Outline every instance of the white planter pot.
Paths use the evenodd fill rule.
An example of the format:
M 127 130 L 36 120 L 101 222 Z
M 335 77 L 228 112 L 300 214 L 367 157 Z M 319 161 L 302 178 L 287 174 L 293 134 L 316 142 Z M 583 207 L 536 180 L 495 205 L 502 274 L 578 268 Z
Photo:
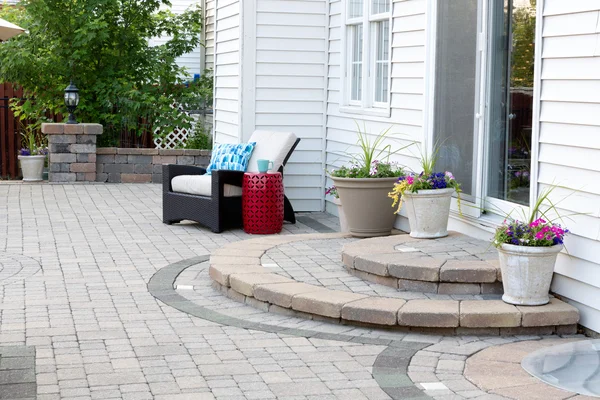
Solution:
M 25 156 L 19 155 L 18 158 L 19 159 L 23 176 L 23 181 L 32 182 L 39 181 L 43 181 L 43 171 L 45 163 L 46 156 L 44 155 Z
M 339 199 L 334 197 L 333 199 L 333 203 L 336 204 L 338 210 L 338 214 L 340 226 L 340 230 L 342 233 L 346 233 L 350 232 L 344 211 L 342 207 L 342 205 Z
M 448 236 L 447 228 L 450 208 L 452 194 L 456 191 L 454 188 L 441 189 L 420 190 L 415 193 L 410 193 L 406 192 L 403 196 L 403 208 L 406 210 L 411 230 L 410 236 L 416 238 L 438 238 Z
M 549 292 L 558 253 L 564 248 L 561 244 L 549 247 L 531 247 L 503 244 L 498 250 L 504 290 L 503 300 L 509 304 L 520 305 L 543 305 L 549 302 Z

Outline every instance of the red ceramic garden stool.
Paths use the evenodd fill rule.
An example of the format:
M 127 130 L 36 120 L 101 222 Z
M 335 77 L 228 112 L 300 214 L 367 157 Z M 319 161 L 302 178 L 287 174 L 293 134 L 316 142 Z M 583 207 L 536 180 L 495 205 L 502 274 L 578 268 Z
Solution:
M 243 180 L 243 189 L 242 200 L 243 220 L 244 232 L 251 234 L 273 234 L 281 232 L 283 224 L 284 214 L 284 187 L 281 173 L 245 173 Z

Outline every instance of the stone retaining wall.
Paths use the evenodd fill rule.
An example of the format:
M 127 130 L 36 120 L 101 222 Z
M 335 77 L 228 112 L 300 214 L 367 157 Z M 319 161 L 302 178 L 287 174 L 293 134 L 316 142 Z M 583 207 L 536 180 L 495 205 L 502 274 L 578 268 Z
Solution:
M 162 183 L 162 164 L 191 165 L 205 167 L 210 163 L 211 150 L 181 150 L 161 149 L 97 148 L 96 153 L 96 181 L 114 183 Z

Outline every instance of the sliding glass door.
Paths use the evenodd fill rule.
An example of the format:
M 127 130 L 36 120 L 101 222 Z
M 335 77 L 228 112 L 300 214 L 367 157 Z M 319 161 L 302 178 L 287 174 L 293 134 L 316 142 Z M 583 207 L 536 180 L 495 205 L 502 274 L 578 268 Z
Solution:
M 535 0 L 491 1 L 489 97 L 488 152 L 488 179 L 487 192 L 489 197 L 524 205 L 529 205 L 531 168 L 533 111 L 536 14 Z
M 452 171 L 462 184 L 466 200 L 475 204 L 477 210 L 483 208 L 492 211 L 516 204 L 528 206 L 530 197 L 530 181 L 531 175 L 536 17 L 536 0 L 437 0 L 434 119 L 433 126 L 433 142 L 442 145 L 437 169 Z

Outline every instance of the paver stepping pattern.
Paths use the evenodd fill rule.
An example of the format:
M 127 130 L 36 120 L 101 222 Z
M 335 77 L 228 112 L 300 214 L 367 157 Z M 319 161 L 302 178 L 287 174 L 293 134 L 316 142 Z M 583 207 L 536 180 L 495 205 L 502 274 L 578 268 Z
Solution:
M 437 239 L 416 239 L 406 235 L 395 235 L 385 238 L 372 238 L 345 244 L 342 253 L 342 259 L 349 272 L 363 279 L 384 284 L 402 290 L 410 290 L 442 294 L 463 294 L 467 295 L 486 294 L 502 294 L 501 274 L 499 268 L 497 251 L 487 242 L 451 231 L 448 237 Z
M 576 308 L 555 298 L 549 305 L 532 308 L 512 306 L 496 299 L 466 297 L 439 299 L 431 298 L 397 301 L 396 296 L 389 296 L 389 303 L 384 300 L 388 296 L 369 293 L 373 286 L 363 291 L 354 289 L 347 282 L 334 289 L 326 287 L 330 278 L 337 287 L 336 282 L 346 282 L 333 265 L 325 270 L 322 265 L 332 263 L 331 259 L 303 251 L 302 242 L 319 240 L 322 246 L 327 247 L 326 241 L 344 239 L 345 234 L 311 234 L 303 235 L 266 237 L 251 239 L 223 247 L 220 252 L 226 252 L 229 248 L 237 250 L 261 250 L 268 253 L 268 260 L 254 255 L 230 257 L 211 256 L 209 273 L 218 288 L 231 297 L 265 310 L 287 313 L 313 318 L 325 318 L 334 322 L 368 324 L 416 330 L 433 329 L 443 333 L 466 334 L 470 333 L 508 335 L 512 334 L 541 332 L 548 333 L 566 333 L 576 331 L 579 314 Z M 417 262 L 430 273 L 432 269 L 439 268 L 437 275 L 440 280 L 445 274 L 449 279 L 462 280 L 458 285 L 468 285 L 475 280 L 491 280 L 497 277 L 496 267 L 482 260 L 472 260 L 480 249 L 471 239 L 463 235 L 453 234 L 446 241 L 440 239 L 423 243 L 406 235 L 398 235 L 382 238 L 354 241 L 344 246 L 343 259 L 346 265 L 360 255 L 373 254 L 390 247 L 396 252 L 399 247 L 420 246 L 421 259 L 428 258 L 426 263 Z M 291 245 L 293 250 L 281 251 L 289 258 L 300 260 L 306 257 L 305 264 L 323 269 L 319 275 L 300 269 L 281 267 L 277 262 L 279 254 L 267 252 L 271 249 Z M 294 274 L 300 280 L 308 275 L 318 282 L 308 283 L 296 281 Z M 369 267 L 373 271 L 383 266 L 383 261 Z M 389 271 L 390 259 L 385 258 L 385 267 Z M 475 268 L 476 263 L 486 263 L 482 268 Z M 460 262 L 466 262 L 467 266 L 463 271 Z M 432 256 L 427 253 L 428 247 L 433 251 Z M 421 282 L 439 284 L 426 281 L 426 275 Z M 451 261 L 445 271 L 444 264 Z M 492 257 L 490 252 L 484 257 Z

